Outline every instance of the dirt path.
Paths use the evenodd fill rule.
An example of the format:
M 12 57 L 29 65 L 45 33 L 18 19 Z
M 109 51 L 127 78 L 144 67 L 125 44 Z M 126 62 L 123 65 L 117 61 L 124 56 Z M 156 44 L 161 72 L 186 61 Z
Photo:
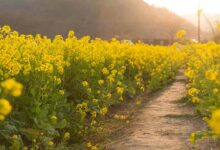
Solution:
M 117 137 L 118 140 L 114 141 L 107 149 L 114 150 L 186 150 L 197 149 L 212 150 L 217 149 L 211 141 L 205 140 L 201 141 L 196 145 L 193 146 L 188 140 L 190 135 L 193 131 L 201 130 L 205 128 L 204 124 L 199 117 L 195 116 L 193 112 L 193 108 L 180 100 L 185 96 L 185 84 L 183 75 L 179 75 L 174 83 L 163 90 L 154 94 L 151 99 L 135 116 L 136 116 L 132 123 L 130 128 L 126 129 L 125 134 Z

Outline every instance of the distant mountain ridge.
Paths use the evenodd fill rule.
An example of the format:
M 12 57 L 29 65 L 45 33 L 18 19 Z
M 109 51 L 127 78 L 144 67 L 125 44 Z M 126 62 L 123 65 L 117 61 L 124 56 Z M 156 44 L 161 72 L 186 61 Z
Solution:
M 51 37 L 57 34 L 61 34 L 65 36 L 69 30 L 74 30 L 77 36 L 81 37 L 85 35 L 89 35 L 93 37 L 99 37 L 105 39 L 111 39 L 112 37 L 116 37 L 120 39 L 151 39 L 160 38 L 173 39 L 176 32 L 180 29 L 186 29 L 192 39 L 196 37 L 196 27 L 179 16 L 163 8 L 159 8 L 149 5 L 142 0 L 69 0 L 0 0 L 0 25 L 8 24 L 21 33 L 32 34 L 40 33 Z

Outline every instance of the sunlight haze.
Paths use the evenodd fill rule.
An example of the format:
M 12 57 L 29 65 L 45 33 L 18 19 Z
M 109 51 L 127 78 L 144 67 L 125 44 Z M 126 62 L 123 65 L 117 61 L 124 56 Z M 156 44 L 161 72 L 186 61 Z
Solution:
M 220 4 L 220 0 L 99 0 L 0 0 L 0 150 L 178 150 L 202 149 L 207 150 L 220 150 Z
M 178 15 L 193 14 L 197 12 L 198 6 L 198 0 L 163 0 L 143 0 L 146 2 L 153 5 L 161 7 L 165 7 L 174 12 L 178 14 Z M 218 0 L 201 0 L 201 9 L 205 12 L 207 13 L 220 14 L 220 10 L 219 7 L 220 1 Z

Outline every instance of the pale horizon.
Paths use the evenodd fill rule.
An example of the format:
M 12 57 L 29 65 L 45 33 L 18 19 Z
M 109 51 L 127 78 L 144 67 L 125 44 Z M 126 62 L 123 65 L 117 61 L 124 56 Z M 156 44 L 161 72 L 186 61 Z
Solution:
M 179 15 L 196 14 L 198 9 L 198 0 L 183 0 L 185 1 L 179 0 L 143 0 L 146 2 L 155 6 L 160 7 L 164 7 Z M 216 14 L 220 14 L 220 10 L 219 5 L 220 7 L 220 1 L 218 0 L 208 0 L 210 1 L 205 0 L 201 0 L 201 9 L 202 9 L 204 13 Z

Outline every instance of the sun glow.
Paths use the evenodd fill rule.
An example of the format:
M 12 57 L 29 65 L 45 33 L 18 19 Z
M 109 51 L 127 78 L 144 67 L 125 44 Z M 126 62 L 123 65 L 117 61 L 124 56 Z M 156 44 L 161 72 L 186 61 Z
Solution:
M 146 2 L 150 4 L 161 7 L 165 7 L 174 12 L 180 15 L 188 14 L 192 14 L 196 13 L 198 8 L 198 4 L 199 0 L 164 0 L 143 0 Z M 220 1 L 218 0 L 200 0 L 201 2 L 201 8 L 204 12 L 209 13 L 218 14 L 220 13 L 219 4 L 220 6 Z

